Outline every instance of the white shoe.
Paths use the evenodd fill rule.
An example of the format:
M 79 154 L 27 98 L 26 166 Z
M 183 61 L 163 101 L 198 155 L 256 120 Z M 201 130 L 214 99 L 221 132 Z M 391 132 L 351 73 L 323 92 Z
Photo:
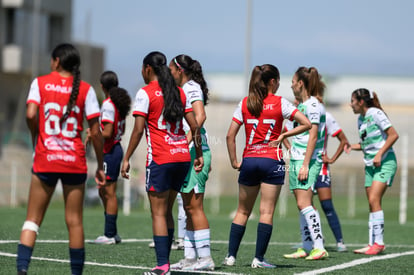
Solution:
M 223 265 L 228 266 L 233 266 L 235 264 L 236 260 L 234 256 L 226 256 L 223 262 Z
M 148 244 L 149 248 L 155 248 L 155 244 L 153 240 L 152 242 Z
M 116 244 L 116 241 L 114 237 L 110 238 L 109 238 L 104 235 L 103 236 L 99 236 L 98 238 L 93 241 L 92 242 L 92 243 L 97 244 L 104 244 L 108 245 L 112 244 Z
M 194 270 L 201 271 L 213 271 L 215 267 L 214 261 L 213 260 L 211 256 L 208 256 L 204 257 L 200 257 L 197 261 L 197 262 L 194 266 Z
M 174 264 L 170 265 L 170 269 L 173 270 L 194 270 L 193 267 L 197 262 L 198 261 L 194 258 L 195 259 L 185 258 L 183 259 L 182 259 L 178 262 Z
M 337 245 L 337 251 L 340 252 L 346 252 L 347 250 L 347 249 L 346 245 L 342 242 L 338 242 Z
M 251 264 L 251 267 L 254 268 L 276 268 L 276 265 L 269 263 L 264 259 L 263 260 L 263 261 L 258 260 L 260 259 L 254 258 Z

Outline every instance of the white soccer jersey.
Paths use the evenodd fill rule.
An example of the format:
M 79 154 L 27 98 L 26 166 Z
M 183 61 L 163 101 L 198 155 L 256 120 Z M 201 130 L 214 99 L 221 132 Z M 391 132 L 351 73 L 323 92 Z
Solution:
M 297 108 L 309 119 L 312 124 L 318 124 L 318 129 L 317 140 L 315 148 L 313 153 L 311 159 L 315 159 L 320 162 L 322 162 L 322 154 L 324 149 L 325 137 L 326 117 L 326 113 L 324 105 L 319 102 L 316 98 L 311 96 L 308 100 L 299 104 Z M 304 132 L 292 138 L 291 155 L 291 159 L 296 160 L 304 160 L 307 147 L 309 139 L 309 131 Z M 297 122 L 293 122 L 293 126 L 296 127 Z
M 367 111 L 364 116 L 360 115 L 358 119 L 358 127 L 360 139 L 361 148 L 364 153 L 364 161 L 366 166 L 373 166 L 373 160 L 375 156 L 378 152 L 383 146 L 387 137 L 385 130 L 392 126 L 390 121 L 384 112 L 380 109 L 374 107 L 370 107 Z M 382 158 L 384 159 L 388 153 L 394 152 L 391 147 L 388 151 L 383 154 Z
M 190 80 L 184 84 L 182 88 L 183 89 L 189 103 L 191 104 L 196 101 L 200 101 L 204 103 L 204 97 L 203 93 L 199 84 L 193 80 Z M 200 128 L 200 132 L 202 141 L 202 149 L 205 150 L 209 150 L 208 141 L 208 137 L 206 129 L 205 130 L 204 126 Z M 186 132 L 190 131 L 190 127 L 185 119 L 183 119 L 184 129 Z M 190 142 L 190 147 L 192 147 L 194 143 Z

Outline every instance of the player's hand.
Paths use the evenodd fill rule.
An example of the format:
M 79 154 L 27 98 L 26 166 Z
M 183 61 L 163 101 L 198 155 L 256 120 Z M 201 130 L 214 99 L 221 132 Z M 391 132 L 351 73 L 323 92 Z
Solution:
M 129 161 L 128 161 L 124 159 L 122 163 L 121 172 L 122 177 L 128 179 L 129 179 L 129 174 L 130 166 Z
M 98 169 L 96 170 L 95 181 L 98 185 L 98 187 L 105 186 L 106 184 L 106 177 L 104 172 L 103 169 Z
M 330 164 L 334 163 L 333 162 L 333 160 L 329 158 L 326 154 L 322 154 L 322 159 L 323 163 Z
M 269 142 L 269 147 L 281 147 L 282 143 L 284 139 L 284 135 L 282 133 L 277 139 Z
M 235 161 L 232 163 L 232 167 L 237 170 L 240 171 L 241 163 L 243 162 L 239 162 Z
M 348 143 L 346 143 L 344 147 L 344 151 L 348 154 L 352 151 L 352 145 Z
M 300 168 L 298 176 L 298 180 L 300 181 L 306 181 L 308 179 L 309 167 L 304 165 Z
M 378 153 L 377 153 L 374 158 L 373 160 L 373 164 L 375 167 L 379 167 L 381 166 L 382 154 Z
M 197 172 L 195 173 L 199 173 L 202 169 L 204 165 L 204 161 L 202 156 L 199 157 L 194 159 L 194 170 Z

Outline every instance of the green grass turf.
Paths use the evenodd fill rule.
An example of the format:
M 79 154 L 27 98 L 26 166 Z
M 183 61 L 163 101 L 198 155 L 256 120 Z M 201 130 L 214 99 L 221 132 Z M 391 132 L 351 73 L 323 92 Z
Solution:
M 278 264 L 277 270 L 263 270 L 249 268 L 254 255 L 258 210 L 257 204 L 254 211 L 255 218 L 248 221 L 246 232 L 238 254 L 236 265 L 232 267 L 220 266 L 227 251 L 227 241 L 231 222 L 230 214 L 237 206 L 237 197 L 220 197 L 220 211 L 216 214 L 211 213 L 212 204 L 217 204 L 216 200 L 206 199 L 205 206 L 211 229 L 211 252 L 217 266 L 214 274 L 292 274 L 313 271 L 345 264 L 351 264 L 343 269 L 332 271 L 331 274 L 411 274 L 414 267 L 414 202 L 409 201 L 407 222 L 404 226 L 398 224 L 398 198 L 385 195 L 383 202 L 385 217 L 385 240 L 387 247 L 384 257 L 396 254 L 394 258 L 378 260 L 358 265 L 351 265 L 355 261 L 365 259 L 375 259 L 375 257 L 352 254 L 352 250 L 366 245 L 368 236 L 367 229 L 368 208 L 365 196 L 358 197 L 356 201 L 356 215 L 352 218 L 347 217 L 347 197 L 334 196 L 334 204 L 340 218 L 344 239 L 350 251 L 343 253 L 335 252 L 335 241 L 322 211 L 321 215 L 326 247 L 330 254 L 328 260 L 312 261 L 284 259 L 283 254 L 294 251 L 293 246 L 300 241 L 298 226 L 298 216 L 293 197 L 289 194 L 287 215 L 279 218 L 278 208 L 276 211 L 273 234 L 266 255 L 267 261 Z M 121 209 L 118 220 L 118 230 L 123 240 L 136 239 L 140 241 L 124 242 L 118 245 L 104 246 L 86 244 L 86 263 L 83 274 L 140 274 L 148 268 L 155 266 L 155 251 L 147 247 L 152 236 L 150 212 L 141 206 L 134 208 L 129 216 L 124 216 Z M 67 240 L 67 233 L 62 202 L 51 203 L 39 234 L 33 256 L 44 259 L 32 259 L 29 274 L 69 274 L 68 253 L 68 246 L 66 242 L 49 243 L 40 240 Z M 16 253 L 17 242 L 27 209 L 22 208 L 0 208 L 0 269 L 0 274 L 15 274 L 15 257 L 8 255 Z M 85 207 L 84 216 L 85 236 L 87 240 L 95 238 L 103 232 L 103 209 L 99 207 Z M 183 257 L 183 251 L 171 251 L 170 262 L 174 263 Z M 53 262 L 45 259 L 58 259 L 65 262 Z M 397 255 L 411 250 L 411 255 Z M 314 204 L 319 208 L 319 201 Z M 172 272 L 173 275 L 181 272 Z

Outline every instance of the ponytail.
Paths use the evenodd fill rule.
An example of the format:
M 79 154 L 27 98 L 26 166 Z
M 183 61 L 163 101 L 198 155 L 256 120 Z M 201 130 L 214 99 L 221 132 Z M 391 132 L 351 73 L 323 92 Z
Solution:
M 255 66 L 253 69 L 249 85 L 249 92 L 247 100 L 247 108 L 250 113 L 257 118 L 259 117 L 263 109 L 263 101 L 267 94 L 267 88 L 265 84 L 262 79 L 262 68 L 259 66 Z
M 183 119 L 184 115 L 184 107 L 182 103 L 180 95 L 180 91 L 177 86 L 169 68 L 166 63 L 166 59 L 165 55 L 160 52 L 151 52 L 145 57 L 143 62 L 144 66 L 148 65 L 152 67 L 158 79 L 158 82 L 162 90 L 164 99 L 164 106 L 163 115 L 165 120 L 171 123 L 174 123 Z
M 268 90 L 267 86 L 270 80 L 274 79 L 279 82 L 280 77 L 279 70 L 275 66 L 268 64 L 260 66 L 255 66 L 252 71 L 249 86 L 249 93 L 247 99 L 247 108 L 250 113 L 257 118 L 259 117 L 263 109 L 263 102 L 265 98 L 266 98 L 268 94 Z
M 312 96 L 317 98 L 319 102 L 323 103 L 323 99 L 326 86 L 324 82 L 322 81 L 322 77 L 318 72 L 316 68 L 314 67 L 307 68 L 302 66 L 297 69 L 296 74 L 298 78 L 298 80 L 302 80 L 306 89 L 308 93 L 308 96 Z
M 128 93 L 125 89 L 117 87 L 114 87 L 109 90 L 109 95 L 111 100 L 114 104 L 119 113 L 119 114 L 122 119 L 125 119 L 128 114 L 130 110 L 131 104 L 131 99 Z
M 373 107 L 383 110 L 378 97 L 376 93 L 365 88 L 360 88 L 354 91 L 353 90 L 352 96 L 354 96 L 358 101 L 363 100 L 368 108 Z
M 179 69 L 183 70 L 183 72 L 187 75 L 189 79 L 193 80 L 199 84 L 201 89 L 203 93 L 204 105 L 208 105 L 209 94 L 209 90 L 207 86 L 207 84 L 204 78 L 202 69 L 201 65 L 198 61 L 193 59 L 190 56 L 182 54 L 177 56 L 173 59 L 174 61 L 175 66 Z

